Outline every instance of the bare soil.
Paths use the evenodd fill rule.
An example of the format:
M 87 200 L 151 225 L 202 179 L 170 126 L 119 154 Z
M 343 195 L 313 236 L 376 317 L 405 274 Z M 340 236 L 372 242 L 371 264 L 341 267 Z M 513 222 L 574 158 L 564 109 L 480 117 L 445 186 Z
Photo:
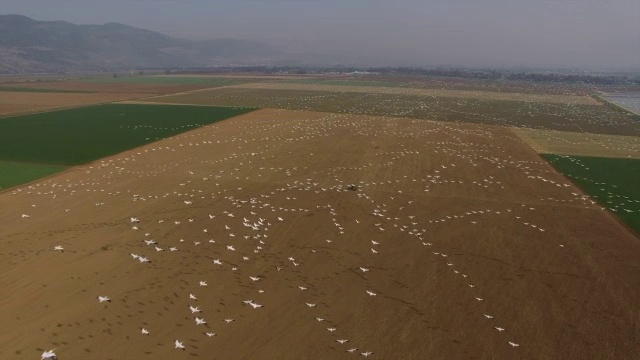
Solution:
M 190 359 L 196 357 L 230 359 L 349 359 L 371 350 L 373 359 L 632 359 L 638 354 L 640 321 L 640 241 L 609 214 L 590 201 L 509 129 L 469 124 L 444 123 L 411 119 L 265 109 L 218 123 L 62 173 L 32 185 L 0 194 L 0 308 L 0 348 L 4 359 L 35 359 L 43 350 L 55 348 L 60 359 Z M 148 257 L 151 263 L 141 263 L 130 254 Z M 174 349 L 174 340 L 183 341 L 185 351 Z M 109 296 L 112 302 L 98 303 L 97 296 Z M 206 320 L 207 325 L 195 325 L 195 316 Z M 188 306 L 196 306 L 202 311 L 193 315 Z M 64 252 L 54 251 L 56 245 L 64 246 Z M 251 300 L 259 309 L 242 302 Z
M 153 94 L 160 95 L 207 88 L 212 87 L 209 85 L 187 84 L 183 85 L 179 84 L 155 84 L 133 83 L 108 83 L 94 82 L 96 83 L 77 81 L 54 81 L 50 82 L 26 83 L 11 84 L 12 86 L 39 89 L 50 89 L 70 91 L 81 91 L 105 93 L 114 93 Z
M 150 94 L 144 94 L 128 93 L 124 94 L 120 93 L 48 93 L 26 92 L 2 92 L 0 98 L 0 116 L 15 115 L 55 109 L 73 107 L 132 99 L 147 97 Z

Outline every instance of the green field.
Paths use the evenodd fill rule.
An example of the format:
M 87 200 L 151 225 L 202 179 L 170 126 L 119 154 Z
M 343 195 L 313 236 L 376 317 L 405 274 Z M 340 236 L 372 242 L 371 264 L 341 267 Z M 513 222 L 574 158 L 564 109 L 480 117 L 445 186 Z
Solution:
M 583 157 L 546 154 L 544 156 L 553 166 L 566 175 L 576 184 L 601 204 L 612 211 L 626 224 L 640 234 L 640 160 L 636 159 L 603 158 L 593 157 Z
M 22 87 L 18 87 L 0 86 L 0 91 L 7 92 L 27 92 L 50 93 L 95 93 L 91 91 L 83 91 L 55 89 L 37 88 Z
M 140 84 L 163 85 L 202 85 L 214 87 L 232 85 L 243 83 L 248 81 L 232 79 L 209 77 L 173 76 L 119 76 L 117 77 L 99 77 L 86 79 L 82 79 L 81 82 L 98 83 L 117 83 Z
M 62 166 L 42 164 L 20 163 L 0 161 L 0 190 L 4 189 L 28 182 L 57 173 L 65 169 L 66 168 Z
M 60 165 L 74 165 L 81 164 L 146 144 L 225 119 L 252 111 L 250 108 L 213 107 L 193 106 L 108 104 L 0 119 L 0 160 L 18 162 Z

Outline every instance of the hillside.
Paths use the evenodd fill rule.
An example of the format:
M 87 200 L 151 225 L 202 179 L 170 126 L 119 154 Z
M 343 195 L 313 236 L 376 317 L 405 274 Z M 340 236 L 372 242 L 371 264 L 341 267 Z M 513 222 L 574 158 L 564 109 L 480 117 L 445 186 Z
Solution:
M 137 68 L 205 66 L 234 63 L 241 64 L 265 64 L 281 55 L 278 50 L 259 42 L 233 39 L 219 39 L 203 41 L 193 41 L 175 38 L 155 32 L 117 23 L 110 23 L 102 25 L 78 25 L 62 21 L 37 21 L 21 15 L 0 15 L 0 74 L 9 74 L 43 72 L 82 71 L 105 71 Z

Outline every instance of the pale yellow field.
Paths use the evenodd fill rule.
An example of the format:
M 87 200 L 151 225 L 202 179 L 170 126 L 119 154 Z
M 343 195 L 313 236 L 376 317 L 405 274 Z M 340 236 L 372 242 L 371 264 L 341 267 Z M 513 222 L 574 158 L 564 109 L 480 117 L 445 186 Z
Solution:
M 490 100 L 499 100 L 552 103 L 580 105 L 603 105 L 599 102 L 590 96 L 558 95 L 532 94 L 483 91 L 436 89 L 424 89 L 397 87 L 361 86 L 312 84 L 280 83 L 249 83 L 229 86 L 227 88 L 256 89 L 280 90 L 315 91 L 348 92 L 385 94 L 398 95 L 410 95 L 460 98 Z
M 628 158 L 640 159 L 640 137 L 630 136 L 607 135 L 533 129 L 520 128 L 514 130 L 518 135 L 540 153 L 550 153 L 562 155 L 588 156 L 599 157 Z

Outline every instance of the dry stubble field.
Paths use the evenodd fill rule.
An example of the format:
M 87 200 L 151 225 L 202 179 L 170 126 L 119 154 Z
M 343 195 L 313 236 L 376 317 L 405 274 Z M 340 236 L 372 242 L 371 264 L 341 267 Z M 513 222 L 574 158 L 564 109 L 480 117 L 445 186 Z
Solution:
M 640 274 L 640 242 L 611 216 L 590 201 L 509 129 L 468 124 L 442 123 L 422 120 L 265 109 L 215 124 L 87 165 L 23 188 L 0 194 L 0 260 L 0 288 L 12 290 L 0 298 L 0 347 L 3 358 L 32 359 L 54 347 L 60 359 L 189 359 L 195 356 L 228 359 L 359 359 L 364 351 L 381 359 L 634 359 L 639 346 Z M 174 340 L 182 341 L 186 351 L 174 350 Z M 110 296 L 111 302 L 99 303 L 97 296 Z M 357 191 L 346 190 L 349 183 L 358 185 Z M 207 322 L 197 326 L 195 317 Z
M 122 93 L 50 93 L 28 92 L 0 92 L 0 116 L 4 116 L 22 114 L 64 108 L 74 107 L 118 101 L 147 97 L 150 94 Z

